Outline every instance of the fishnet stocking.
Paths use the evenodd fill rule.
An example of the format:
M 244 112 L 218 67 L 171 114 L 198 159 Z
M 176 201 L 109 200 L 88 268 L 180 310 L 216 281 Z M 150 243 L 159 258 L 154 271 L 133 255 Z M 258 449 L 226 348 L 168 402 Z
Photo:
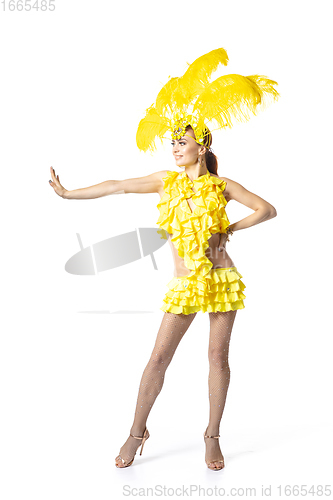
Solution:
M 209 377 L 208 381 L 209 391 L 209 405 L 210 409 L 209 418 L 209 423 L 205 433 L 209 436 L 219 436 L 220 423 L 225 405 L 230 379 L 230 370 L 228 361 L 230 337 L 237 310 L 234 311 L 209 313 L 210 321 L 210 332 L 208 353 L 209 361 Z M 205 457 L 207 465 L 217 460 L 223 460 L 223 456 L 221 452 L 218 439 L 210 438 L 205 438 L 206 448 L 206 453 Z M 212 468 L 220 468 L 221 464 L 218 463 L 209 465 Z
M 196 313 L 187 315 L 168 313 L 164 313 L 151 356 L 146 366 L 141 379 L 133 424 L 130 433 L 136 436 L 142 436 L 146 426 L 147 418 L 154 403 L 163 386 L 165 372 L 171 361 L 178 345 L 195 317 Z M 132 459 L 137 449 L 140 445 L 141 441 L 130 436 L 120 450 L 121 457 L 127 462 Z M 121 465 L 121 461 L 116 459 L 117 463 Z
M 237 310 L 234 311 L 209 313 L 210 323 L 210 333 L 208 354 L 209 360 L 209 380 L 208 378 L 210 412 L 208 428 L 210 435 L 218 435 L 220 423 L 225 405 L 230 379 L 230 370 L 228 360 L 230 337 Z

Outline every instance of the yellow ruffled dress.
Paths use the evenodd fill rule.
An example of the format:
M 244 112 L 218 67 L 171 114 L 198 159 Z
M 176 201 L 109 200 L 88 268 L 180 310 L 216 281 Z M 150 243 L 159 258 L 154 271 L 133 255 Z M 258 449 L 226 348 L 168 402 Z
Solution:
M 230 310 L 243 309 L 245 296 L 243 292 L 246 286 L 241 280 L 242 276 L 238 271 L 236 267 L 212 269 L 213 264 L 204 253 L 209 246 L 208 240 L 212 234 L 226 232 L 226 228 L 230 224 L 225 209 L 227 202 L 223 195 L 226 184 L 223 180 L 210 175 L 209 171 L 191 182 L 185 171 L 180 173 L 169 170 L 164 179 L 164 192 L 163 196 L 157 205 L 160 213 L 157 223 L 159 227 L 173 235 L 171 239 L 180 257 L 184 259 L 184 264 L 191 272 L 186 276 L 173 278 L 167 285 L 169 289 L 164 298 L 161 311 L 177 314 L 189 314 L 200 311 L 205 312 L 225 312 Z M 191 197 L 196 209 L 192 212 L 186 199 Z M 197 193 L 192 190 L 193 186 Z

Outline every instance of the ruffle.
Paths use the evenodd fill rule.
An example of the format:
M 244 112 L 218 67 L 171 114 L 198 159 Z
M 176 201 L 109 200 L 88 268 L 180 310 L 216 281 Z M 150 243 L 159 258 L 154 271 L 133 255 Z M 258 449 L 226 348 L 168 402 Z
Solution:
M 206 312 L 226 312 L 231 310 L 242 309 L 245 307 L 243 300 L 247 297 L 243 292 L 246 286 L 241 279 L 243 276 L 238 272 L 236 267 L 220 268 L 212 269 L 209 274 L 205 276 L 206 280 L 206 285 L 201 279 L 194 276 L 174 277 L 168 284 L 169 291 L 166 293 L 161 310 L 165 312 L 170 312 L 176 314 L 191 314 L 199 311 Z
M 227 202 L 223 194 L 227 182 L 212 176 L 208 173 L 191 181 L 185 172 L 179 173 L 169 170 L 164 178 L 164 194 L 157 206 L 160 212 L 157 224 L 172 236 L 171 240 L 179 255 L 184 261 L 185 266 L 191 272 L 186 277 L 188 285 L 184 285 L 184 278 L 173 278 L 169 284 L 169 291 L 166 295 L 161 309 L 167 312 L 181 313 L 189 314 L 200 310 L 207 312 L 226 311 L 232 309 L 245 307 L 242 301 L 245 296 L 242 292 L 245 286 L 239 279 L 236 268 L 231 268 L 227 271 L 217 268 L 211 272 L 213 265 L 206 255 L 206 251 L 209 246 L 208 240 L 214 233 L 225 233 L 230 223 L 225 210 Z M 196 208 L 193 213 L 187 202 L 187 198 L 191 198 Z M 231 285 L 226 288 L 226 282 Z
M 160 212 L 157 224 L 169 233 L 173 235 L 171 239 L 179 255 L 184 261 L 185 266 L 191 271 L 191 276 L 199 273 L 204 276 L 209 272 L 213 265 L 204 253 L 209 246 L 208 241 L 212 234 L 225 232 L 227 227 L 230 223 L 224 208 L 227 204 L 223 192 L 227 183 L 221 179 L 211 176 L 209 172 L 193 181 L 190 180 L 185 172 L 180 173 L 169 171 L 164 178 L 164 194 L 157 206 Z M 196 209 L 192 212 L 186 199 L 191 197 Z M 195 189 L 196 193 L 191 189 L 192 184 Z

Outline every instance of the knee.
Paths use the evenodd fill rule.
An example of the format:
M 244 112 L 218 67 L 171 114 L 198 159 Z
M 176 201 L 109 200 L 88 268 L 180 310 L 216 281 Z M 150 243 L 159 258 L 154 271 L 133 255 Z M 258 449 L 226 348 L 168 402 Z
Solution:
M 158 353 L 153 353 L 150 359 L 148 364 L 149 368 L 153 370 L 155 369 L 159 371 L 166 369 L 170 361 L 166 354 Z
M 219 365 L 222 367 L 228 365 L 228 349 L 219 347 L 218 348 L 210 347 L 208 353 L 209 363 L 215 365 Z

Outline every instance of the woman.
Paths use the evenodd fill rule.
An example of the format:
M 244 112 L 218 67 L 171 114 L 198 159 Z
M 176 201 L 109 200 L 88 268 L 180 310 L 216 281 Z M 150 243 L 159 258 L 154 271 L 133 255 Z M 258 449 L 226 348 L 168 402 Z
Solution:
M 129 437 L 120 449 L 120 454 L 115 458 L 116 466 L 120 468 L 129 466 L 133 462 L 137 449 L 141 445 L 141 455 L 144 443 L 149 436 L 146 426 L 147 417 L 163 385 L 165 373 L 181 340 L 197 313 L 180 313 L 164 312 L 153 350 L 142 376 L 133 423 Z M 242 298 L 236 302 L 235 308 L 227 311 L 209 312 L 210 330 L 208 354 L 209 360 L 209 396 L 210 412 L 208 425 L 204 434 L 206 448 L 205 459 L 208 469 L 219 470 L 224 467 L 224 460 L 218 441 L 220 424 L 225 404 L 230 377 L 230 370 L 228 362 L 228 354 L 231 333 L 237 310 L 244 307 Z M 193 181 L 207 175 L 223 181 L 223 196 L 227 202 L 233 199 L 254 210 L 254 213 L 239 221 L 228 226 L 232 232 L 250 227 L 274 217 L 278 214 L 272 205 L 234 181 L 217 175 L 217 158 L 207 147 L 196 143 L 193 130 L 189 125 L 186 129 L 186 134 L 179 139 L 172 140 L 172 151 L 176 165 L 185 167 L 183 174 Z M 90 187 L 69 191 L 61 185 L 59 178 L 51 166 L 51 175 L 53 180 L 49 181 L 56 194 L 65 199 L 92 199 L 116 193 L 159 193 L 162 201 L 164 193 L 164 180 L 168 171 L 156 172 L 147 176 L 123 180 L 110 180 Z M 212 269 L 222 270 L 235 266 L 226 251 L 227 232 L 213 234 L 208 240 L 209 245 L 205 252 L 212 264 Z M 175 279 L 190 276 L 189 270 L 171 242 L 172 251 L 175 264 Z M 195 206 L 191 198 L 187 198 L 190 208 L 195 211 Z M 211 144 L 211 134 L 206 139 Z M 240 290 L 237 295 L 245 297 Z
M 165 296 L 161 309 L 164 313 L 151 356 L 142 375 L 133 423 L 128 437 L 115 460 L 117 467 L 122 468 L 132 464 L 139 445 L 143 446 L 149 435 L 146 425 L 147 417 L 163 385 L 165 373 L 181 340 L 198 311 L 209 312 L 210 332 L 208 353 L 209 361 L 209 396 L 210 412 L 208 425 L 204 434 L 206 447 L 205 460 L 209 469 L 220 470 L 224 467 L 224 459 L 218 442 L 220 425 L 230 379 L 228 356 L 230 337 L 237 310 L 244 308 L 244 284 L 225 247 L 228 236 L 235 231 L 247 228 L 276 216 L 276 210 L 270 203 L 250 192 L 238 183 L 217 174 L 217 159 L 211 148 L 212 136 L 207 124 L 211 122 L 219 128 L 232 127 L 232 119 L 249 120 L 248 110 L 255 114 L 258 106 L 265 105 L 265 99 L 271 97 L 276 100 L 279 95 L 274 86 L 278 83 L 258 74 L 245 77 L 237 74 L 224 75 L 211 82 L 210 77 L 220 64 L 227 65 L 229 56 L 222 47 L 198 57 L 187 69 L 183 76 L 170 78 L 160 91 L 154 104 L 147 108 L 146 115 L 139 123 L 136 140 L 140 150 L 154 152 L 156 138 L 163 139 L 166 131 L 171 131 L 173 155 L 177 166 L 185 168 L 184 172 L 160 171 L 147 176 L 123 180 L 111 180 L 86 188 L 68 191 L 60 184 L 59 178 L 51 167 L 51 185 L 59 196 L 69 199 L 90 199 L 117 193 L 158 193 L 161 198 L 157 206 L 161 212 L 157 224 L 171 236 L 169 240 L 175 264 L 175 275 L 168 285 L 169 289 Z M 233 199 L 254 210 L 253 214 L 231 225 L 225 211 L 226 204 Z

